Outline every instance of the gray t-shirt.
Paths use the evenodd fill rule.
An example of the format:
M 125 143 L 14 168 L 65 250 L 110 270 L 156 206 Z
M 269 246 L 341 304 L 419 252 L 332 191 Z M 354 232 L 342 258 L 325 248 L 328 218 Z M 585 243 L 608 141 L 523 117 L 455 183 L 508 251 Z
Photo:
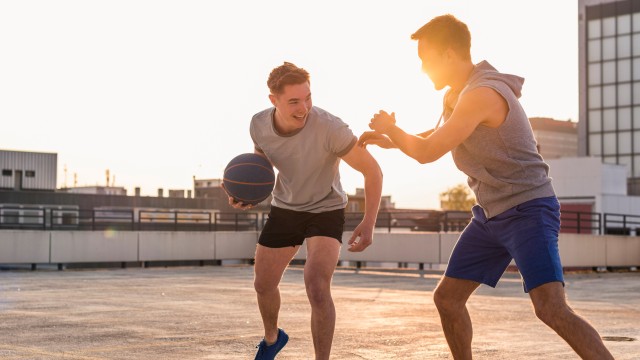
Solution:
M 340 158 L 348 153 L 356 143 L 357 139 L 347 125 L 339 118 L 317 107 L 313 107 L 309 113 L 304 127 L 294 133 L 285 135 L 278 132 L 274 125 L 275 108 L 270 108 L 253 115 L 250 126 L 250 132 L 256 150 L 264 153 L 278 171 L 275 187 L 273 191 L 272 205 L 285 209 L 317 213 L 346 208 L 347 197 L 341 186 L 339 171 Z

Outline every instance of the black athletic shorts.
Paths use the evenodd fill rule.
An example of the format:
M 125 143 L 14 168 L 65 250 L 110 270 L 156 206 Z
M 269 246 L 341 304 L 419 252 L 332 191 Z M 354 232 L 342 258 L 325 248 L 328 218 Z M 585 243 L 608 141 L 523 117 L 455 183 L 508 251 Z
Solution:
M 341 243 L 345 220 L 344 209 L 340 209 L 326 212 L 318 213 L 303 212 L 285 209 L 272 206 L 266 223 L 260 235 L 258 243 L 266 247 L 275 248 L 279 248 L 291 246 L 302 245 L 305 239 L 316 236 L 321 236 L 334 238 Z

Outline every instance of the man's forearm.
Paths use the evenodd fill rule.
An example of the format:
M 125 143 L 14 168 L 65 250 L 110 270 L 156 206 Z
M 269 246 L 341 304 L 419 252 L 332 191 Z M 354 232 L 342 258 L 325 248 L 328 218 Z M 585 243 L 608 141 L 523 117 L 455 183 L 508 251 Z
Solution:
M 414 159 L 422 163 L 422 151 L 421 146 L 424 138 L 409 134 L 405 132 L 397 126 L 393 126 L 388 130 L 386 134 L 397 147 L 404 153 Z
M 377 165 L 376 168 L 364 174 L 365 186 L 364 184 L 365 196 L 365 212 L 363 221 L 367 221 L 375 224 L 380 204 L 383 178 L 382 172 Z

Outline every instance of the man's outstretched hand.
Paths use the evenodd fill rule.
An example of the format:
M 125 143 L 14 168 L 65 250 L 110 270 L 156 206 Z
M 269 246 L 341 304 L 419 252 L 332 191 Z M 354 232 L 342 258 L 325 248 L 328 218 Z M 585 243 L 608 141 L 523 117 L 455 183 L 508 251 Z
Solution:
M 380 110 L 376 115 L 375 113 L 370 121 L 369 128 L 381 134 L 385 134 L 396 124 L 395 113 L 393 112 L 390 114 L 383 110 Z
M 367 131 L 362 134 L 358 140 L 358 146 L 365 147 L 368 145 L 376 145 L 382 148 L 389 149 L 397 147 L 387 136 L 374 131 Z

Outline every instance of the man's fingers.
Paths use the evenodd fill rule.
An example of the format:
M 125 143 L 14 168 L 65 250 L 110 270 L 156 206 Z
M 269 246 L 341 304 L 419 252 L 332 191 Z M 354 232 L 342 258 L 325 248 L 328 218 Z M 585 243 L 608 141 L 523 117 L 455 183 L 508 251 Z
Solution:
M 246 210 L 250 209 L 254 207 L 254 205 L 250 204 L 245 204 L 239 201 L 236 201 L 234 198 L 230 197 L 229 197 L 228 201 L 229 205 L 236 209 Z
M 369 142 L 367 141 L 372 138 L 375 133 L 373 132 L 366 132 L 362 134 L 358 140 L 358 143 L 360 146 L 365 145 Z
M 356 251 L 358 250 L 353 250 L 358 248 L 359 243 L 360 242 L 356 241 L 360 235 L 360 231 L 356 228 L 348 241 L 348 245 L 349 245 L 348 251 Z
M 353 252 L 357 252 L 361 251 L 359 242 L 356 242 L 352 244 L 351 245 L 348 249 L 348 251 Z
M 350 248 L 349 246 L 348 251 L 355 252 L 360 252 L 366 249 L 371 243 L 371 239 L 367 237 L 363 237 L 363 234 L 361 233 L 358 234 L 359 240 L 356 242 L 354 241 L 356 237 L 354 232 L 354 236 L 349 240 Z
M 363 251 L 365 247 L 362 241 L 362 239 L 359 239 L 361 240 L 353 244 L 352 245 L 348 250 L 348 251 L 355 252 L 359 252 Z
M 354 241 L 356 240 L 358 236 L 357 236 L 356 232 L 354 232 L 348 241 L 349 246 L 350 245 L 353 245 Z

